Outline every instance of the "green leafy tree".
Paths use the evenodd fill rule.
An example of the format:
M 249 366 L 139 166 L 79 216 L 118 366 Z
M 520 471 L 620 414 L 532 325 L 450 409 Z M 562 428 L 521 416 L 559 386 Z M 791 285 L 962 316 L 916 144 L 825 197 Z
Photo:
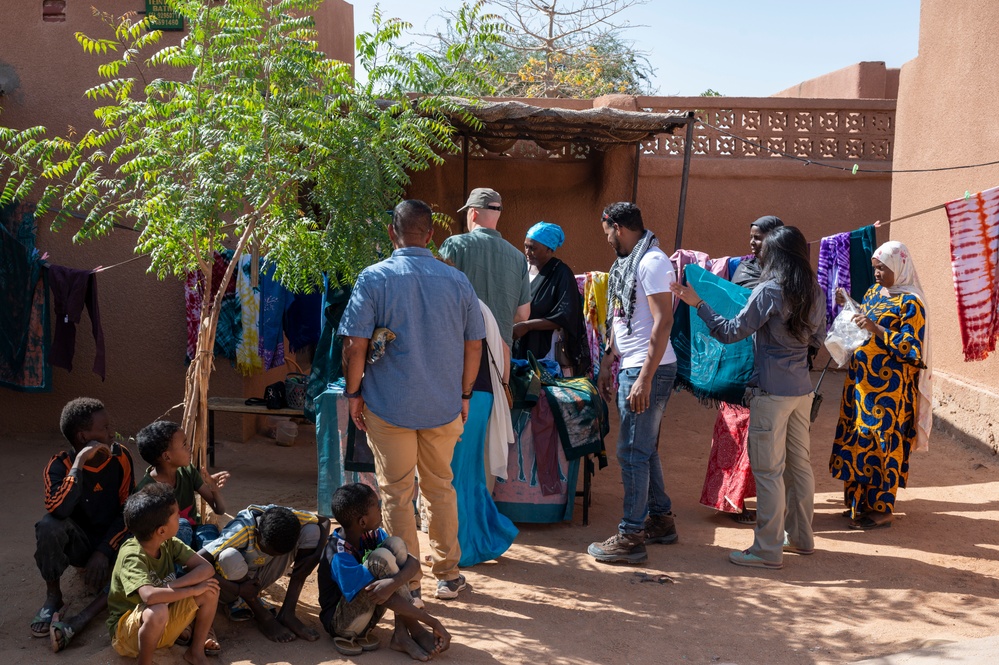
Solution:
M 20 130 L 0 127 L 0 203 L 37 196 L 37 214 L 53 213 L 53 228 L 60 228 L 72 214 L 84 218 L 74 240 L 102 237 L 121 223 L 139 231 L 135 252 L 150 255 L 151 269 L 160 279 L 199 270 L 211 288 L 213 252 L 234 243 L 236 253 L 214 300 L 202 307 L 197 353 L 187 372 L 183 426 L 199 449 L 203 449 L 207 424 L 207 396 L 221 298 L 243 253 L 258 253 L 275 266 L 275 277 L 294 291 L 314 289 L 324 271 L 350 281 L 389 248 L 385 214 L 403 195 L 411 173 L 442 161 L 441 153 L 457 150 L 445 112 L 462 113 L 456 99 L 433 94 L 412 99 L 406 94 L 420 85 L 426 66 L 434 65 L 438 90 L 458 94 L 481 86 L 475 71 L 452 65 L 458 51 L 488 51 L 489 35 L 468 35 L 469 42 L 436 60 L 408 55 L 396 45 L 408 24 L 375 15 L 375 32 L 356 37 L 358 58 L 369 74 L 364 84 L 355 83 L 348 64 L 327 58 L 317 47 L 312 12 L 322 0 L 175 0 L 174 6 L 190 26 L 180 45 L 157 48 L 161 35 L 133 14 L 118 18 L 101 14 L 112 35 L 106 39 L 75 35 L 84 51 L 112 57 L 98 68 L 103 82 L 84 93 L 101 104 L 95 112 L 97 127 L 78 136 L 50 137 L 43 126 Z
M 620 22 L 620 15 L 634 5 L 645 4 L 645 0 L 479 0 L 474 6 L 474 12 L 443 14 L 444 26 L 421 47 L 425 53 L 446 54 L 453 44 L 468 42 L 462 27 L 489 31 L 500 38 L 478 61 L 490 65 L 485 78 L 490 85 L 477 92 L 504 96 L 589 98 L 611 93 L 634 94 L 654 94 L 651 78 L 654 72 L 644 52 L 635 50 L 633 42 L 624 37 L 628 24 Z

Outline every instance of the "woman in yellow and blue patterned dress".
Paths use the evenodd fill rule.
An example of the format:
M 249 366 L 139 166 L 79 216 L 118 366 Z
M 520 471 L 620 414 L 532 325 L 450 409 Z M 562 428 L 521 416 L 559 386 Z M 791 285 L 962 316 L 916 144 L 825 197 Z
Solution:
M 871 332 L 871 338 L 855 351 L 850 362 L 830 464 L 831 475 L 845 482 L 846 517 L 851 519 L 850 528 L 863 530 L 888 527 L 892 524 L 896 492 L 907 485 L 910 453 L 913 449 L 925 449 L 930 425 L 932 392 L 928 367 L 929 350 L 926 322 L 925 299 L 908 249 L 901 243 L 892 241 L 879 247 L 872 258 L 876 282 L 866 293 L 855 324 Z M 844 302 L 845 296 L 837 292 L 837 302 Z

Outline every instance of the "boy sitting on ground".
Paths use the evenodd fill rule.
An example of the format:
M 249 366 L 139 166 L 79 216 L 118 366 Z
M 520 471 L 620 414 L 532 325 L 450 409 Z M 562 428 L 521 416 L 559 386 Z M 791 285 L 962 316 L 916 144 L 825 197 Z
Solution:
M 451 637 L 439 620 L 414 606 L 408 587 L 409 581 L 422 574 L 418 560 L 409 554 L 402 538 L 389 536 L 382 527 L 381 502 L 373 489 L 361 483 L 343 485 L 333 494 L 332 513 L 341 526 L 332 532 L 324 549 L 318 575 L 321 623 L 334 639 L 334 645 L 341 654 L 351 656 L 380 647 L 379 639 L 370 632 L 389 608 L 395 612 L 395 630 L 390 644 L 391 648 L 408 654 L 416 660 L 426 661 L 448 649 Z M 421 621 L 433 630 L 433 635 L 421 626 Z
M 230 476 L 226 470 L 211 475 L 203 465 L 199 471 L 192 463 L 191 447 L 186 435 L 179 424 L 168 421 L 156 421 L 141 430 L 135 437 L 140 456 L 150 465 L 142 479 L 137 483 L 136 488 L 140 489 L 150 483 L 160 482 L 173 487 L 180 511 L 180 529 L 176 537 L 193 549 L 198 550 L 206 543 L 217 539 L 220 534 L 218 527 L 213 524 L 201 524 L 195 493 L 202 497 L 217 515 L 226 512 L 220 491 Z
M 133 467 L 129 452 L 113 439 L 108 413 L 100 400 L 79 397 L 66 404 L 60 417 L 60 430 L 74 450 L 62 452 L 51 458 L 44 472 L 46 515 L 35 525 L 36 547 L 35 560 L 47 588 L 46 599 L 30 625 L 34 637 L 49 637 L 54 651 L 58 652 L 67 646 L 75 633 L 83 629 L 107 604 L 107 582 L 120 545 L 128 536 L 121 509 L 134 488 Z M 97 596 L 76 616 L 60 622 L 59 615 L 64 605 L 60 579 L 70 565 L 84 568 L 84 585 Z
M 172 487 L 154 482 L 128 498 L 124 510 L 125 522 L 133 536 L 123 544 L 114 568 L 108 601 L 109 615 L 107 623 L 115 650 L 122 656 L 137 658 L 139 665 L 151 665 L 155 650 L 172 646 L 187 626 L 194 622 L 190 645 L 184 655 L 186 661 L 195 665 L 207 664 L 206 651 L 218 656 L 220 648 L 211 630 L 218 603 L 219 588 L 212 565 L 176 538 L 179 526 L 179 509 Z M 175 567 L 178 563 L 188 570 L 182 577 L 176 578 Z
M 300 638 L 312 641 L 319 639 L 319 633 L 301 622 L 296 615 L 297 603 L 306 579 L 317 566 L 322 552 L 322 545 L 329 533 L 329 520 L 306 511 L 294 511 L 286 507 L 250 505 L 226 525 L 219 538 L 204 546 L 200 554 L 215 564 L 221 592 L 221 601 L 227 605 L 230 619 L 240 621 L 255 618 L 260 631 L 271 641 L 285 643 Z M 293 566 L 283 604 L 276 614 L 272 614 L 273 606 L 260 598 L 260 593 L 281 578 L 291 565 Z

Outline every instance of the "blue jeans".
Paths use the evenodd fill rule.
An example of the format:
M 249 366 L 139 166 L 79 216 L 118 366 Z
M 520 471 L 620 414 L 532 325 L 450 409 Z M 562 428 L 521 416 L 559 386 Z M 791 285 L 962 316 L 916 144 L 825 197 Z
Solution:
M 671 511 L 671 501 L 665 490 L 662 467 L 658 450 L 660 427 L 666 405 L 671 394 L 677 369 L 676 363 L 659 366 L 652 378 L 649 408 L 639 415 L 630 409 L 627 398 L 638 378 L 640 371 L 638 367 L 619 370 L 618 406 L 620 421 L 617 457 L 621 470 L 624 489 L 624 504 L 623 517 L 619 525 L 619 532 L 625 534 L 643 531 L 646 515 L 665 515 Z
M 194 528 L 187 519 L 179 519 L 179 525 L 178 532 L 176 537 L 197 552 L 202 546 L 216 539 L 220 536 L 220 532 L 217 526 L 213 524 L 201 524 Z

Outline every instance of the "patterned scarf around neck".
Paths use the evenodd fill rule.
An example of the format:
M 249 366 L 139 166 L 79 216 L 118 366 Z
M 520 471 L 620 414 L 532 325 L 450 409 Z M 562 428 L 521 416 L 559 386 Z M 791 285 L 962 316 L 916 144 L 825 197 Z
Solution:
M 636 289 L 637 269 L 640 262 L 651 246 L 659 247 L 659 241 L 651 231 L 647 230 L 627 257 L 617 257 L 610 271 L 608 289 L 608 315 L 606 327 L 608 336 L 613 328 L 613 317 L 623 318 L 628 334 L 632 332 L 632 318 L 634 314 L 636 302 Z

